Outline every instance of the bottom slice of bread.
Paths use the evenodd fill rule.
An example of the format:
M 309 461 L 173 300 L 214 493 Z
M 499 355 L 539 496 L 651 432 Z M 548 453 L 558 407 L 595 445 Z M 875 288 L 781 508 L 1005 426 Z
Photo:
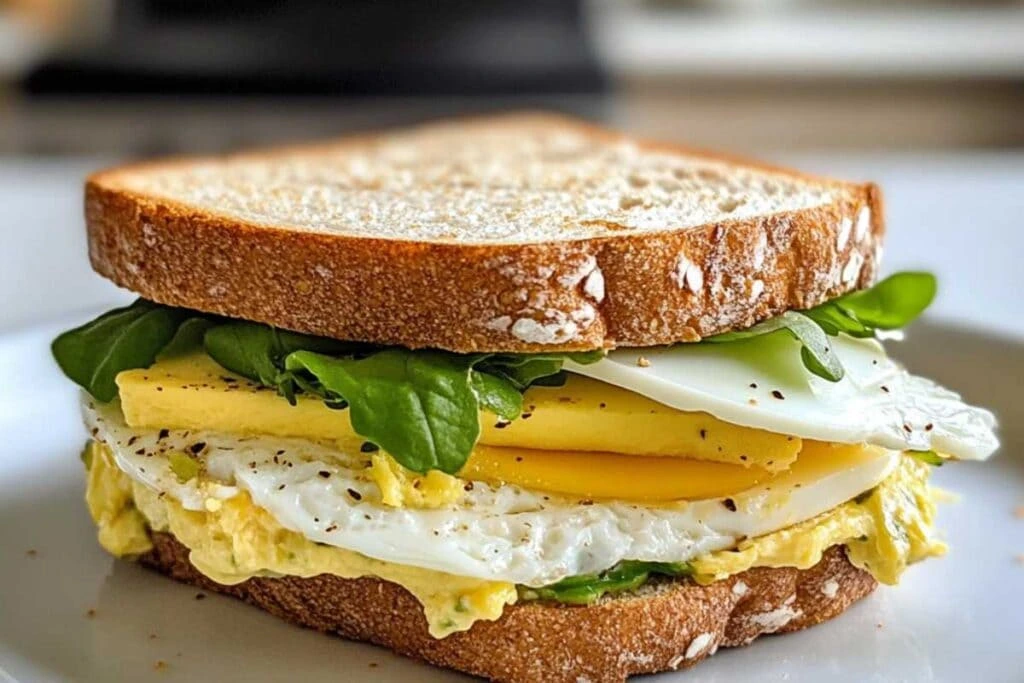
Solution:
M 398 585 L 372 578 L 344 579 L 329 574 L 308 578 L 255 578 L 230 587 L 212 582 L 190 564 L 188 549 L 168 533 L 154 533 L 154 548 L 139 559 L 143 564 L 177 580 L 237 597 L 296 624 L 352 639 L 378 644 L 407 656 L 496 681 L 513 683 L 590 681 L 596 683 L 624 681 L 630 675 L 688 668 L 721 648 L 745 645 L 761 635 L 799 630 L 833 618 L 876 587 L 873 577 L 849 563 L 843 548 L 834 546 L 811 569 L 755 568 L 707 586 L 681 579 L 652 581 L 639 591 L 602 600 L 590 606 L 573 606 L 544 602 L 526 602 L 509 606 L 499 621 L 478 621 L 470 630 L 438 640 L 430 636 L 420 603 Z

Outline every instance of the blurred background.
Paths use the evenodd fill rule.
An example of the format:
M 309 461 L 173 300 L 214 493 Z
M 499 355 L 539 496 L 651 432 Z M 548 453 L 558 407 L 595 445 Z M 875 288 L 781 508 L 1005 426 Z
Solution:
M 1016 277 L 1015 255 L 1024 245 L 1015 217 L 1024 214 L 1024 0 L 950 1 L 930 0 L 490 0 L 340 2 L 324 0 L 0 0 L 0 236 L 16 241 L 18 258 L 0 273 L 0 291 L 13 293 L 0 311 L 0 329 L 11 328 L 121 295 L 88 272 L 81 232 L 80 183 L 87 170 L 120 160 L 183 152 L 219 152 L 252 145 L 321 137 L 463 113 L 539 107 L 579 114 L 632 132 L 758 156 L 831 174 L 880 181 L 890 203 L 889 269 L 920 264 L 976 283 L 944 294 L 937 312 L 989 327 L 1002 318 L 1024 319 L 1022 306 L 1002 279 Z M 978 311 L 978 286 L 990 302 Z M 985 263 L 976 273 L 963 264 Z

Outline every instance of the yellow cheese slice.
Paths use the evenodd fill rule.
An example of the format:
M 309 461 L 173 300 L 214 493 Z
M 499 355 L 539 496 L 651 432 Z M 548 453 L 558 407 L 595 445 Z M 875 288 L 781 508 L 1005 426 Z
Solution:
M 735 465 L 678 458 L 655 458 L 598 452 L 566 451 L 543 451 L 530 449 L 478 446 L 460 473 L 462 478 L 517 485 L 527 489 L 554 492 L 584 499 L 616 499 L 640 502 L 661 502 L 721 497 L 734 494 L 771 479 L 774 475 L 759 468 L 746 468 Z
M 563 387 L 531 387 L 524 395 L 524 416 L 510 423 L 501 423 L 490 413 L 482 413 L 480 445 L 559 451 L 573 451 L 672 456 L 762 468 L 780 472 L 791 464 L 801 449 L 801 439 L 725 423 L 705 413 L 678 411 L 624 389 L 572 374 Z M 300 395 L 294 407 L 273 392 L 224 370 L 205 354 L 198 354 L 160 361 L 149 368 L 122 372 L 116 378 L 127 423 L 133 427 L 199 429 L 248 434 L 254 433 L 319 440 L 351 440 L 355 438 L 346 411 L 331 410 L 314 398 Z
M 784 470 L 795 459 L 801 448 L 801 438 L 726 423 L 707 413 L 682 411 L 666 406 L 634 392 L 587 377 L 570 374 L 562 387 L 533 386 L 524 393 L 524 416 L 507 424 L 491 416 L 482 423 L 481 444 L 564 451 L 598 451 L 636 455 L 663 455 L 759 467 L 772 471 Z
M 586 499 L 616 499 L 649 503 L 724 497 L 734 495 L 763 483 L 770 483 L 768 505 L 784 505 L 793 489 L 810 484 L 836 472 L 853 468 L 880 457 L 886 451 L 880 447 L 804 441 L 804 447 L 797 459 L 786 472 L 770 473 L 761 469 L 678 458 L 655 458 L 594 452 L 543 451 L 515 448 L 478 446 L 459 475 L 464 478 L 517 485 L 529 489 L 556 492 Z

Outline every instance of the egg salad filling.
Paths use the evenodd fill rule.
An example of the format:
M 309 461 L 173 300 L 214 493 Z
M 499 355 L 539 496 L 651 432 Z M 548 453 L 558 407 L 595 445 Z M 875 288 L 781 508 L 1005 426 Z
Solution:
M 475 621 L 499 619 L 505 605 L 517 601 L 514 584 L 461 577 L 405 565 L 375 560 L 351 551 L 312 542 L 300 534 L 283 528 L 268 512 L 256 506 L 244 491 L 223 501 L 211 497 L 205 510 L 188 510 L 172 498 L 133 480 L 118 468 L 108 448 L 93 441 L 86 447 L 88 471 L 86 502 L 97 526 L 99 543 L 114 556 L 138 555 L 151 549 L 150 531 L 170 533 L 190 550 L 190 562 L 207 577 L 220 584 L 233 585 L 254 577 L 335 575 L 343 578 L 376 577 L 405 587 L 422 605 L 432 635 L 439 638 L 469 628 Z
M 226 499 L 208 498 L 203 510 L 188 510 L 178 501 L 130 478 L 119 468 L 108 446 L 90 441 L 85 458 L 88 470 L 86 498 L 102 547 L 116 556 L 135 556 L 151 550 L 150 532 L 168 532 L 190 550 L 190 563 L 212 580 L 228 586 L 255 577 L 336 575 L 345 578 L 371 576 L 395 583 L 409 591 L 423 606 L 430 633 L 437 639 L 469 628 L 478 620 L 498 620 L 506 605 L 516 602 L 519 595 L 584 605 L 606 594 L 637 588 L 652 574 L 688 576 L 703 584 L 756 567 L 812 567 L 833 545 L 845 545 L 851 561 L 885 583 L 895 583 L 908 564 L 945 552 L 945 545 L 934 537 L 935 495 L 927 486 L 928 466 L 911 457 L 903 457 L 890 475 L 870 491 L 803 523 L 742 542 L 732 549 L 708 553 L 683 564 L 622 563 L 609 571 L 568 578 L 547 586 L 531 588 L 507 582 L 481 580 L 370 558 L 352 551 L 315 542 L 284 527 L 243 491 Z

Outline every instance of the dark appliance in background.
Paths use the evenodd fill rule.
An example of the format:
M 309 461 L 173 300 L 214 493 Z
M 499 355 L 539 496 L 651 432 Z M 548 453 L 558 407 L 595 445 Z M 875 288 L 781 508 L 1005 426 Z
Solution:
M 539 0 L 452 1 L 394 0 L 341 2 L 326 0 L 279 2 L 263 0 L 114 0 L 113 22 L 103 42 L 49 60 L 32 72 L 23 85 L 31 95 L 370 95 L 507 95 L 596 93 L 602 91 L 605 81 L 585 34 L 581 1 Z

